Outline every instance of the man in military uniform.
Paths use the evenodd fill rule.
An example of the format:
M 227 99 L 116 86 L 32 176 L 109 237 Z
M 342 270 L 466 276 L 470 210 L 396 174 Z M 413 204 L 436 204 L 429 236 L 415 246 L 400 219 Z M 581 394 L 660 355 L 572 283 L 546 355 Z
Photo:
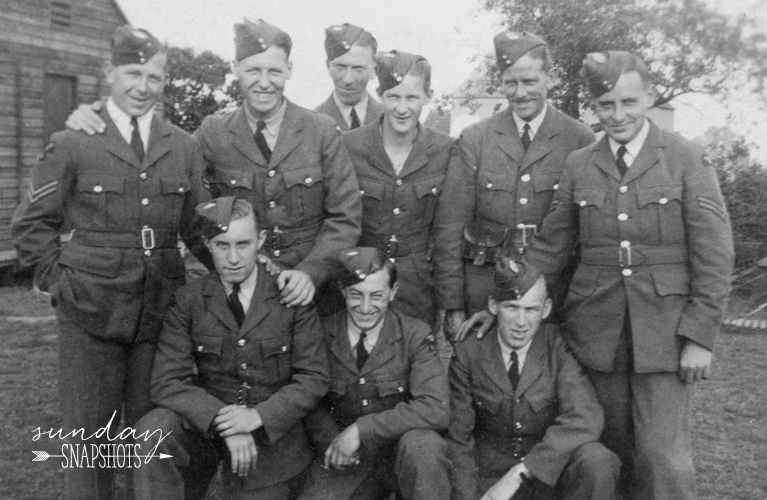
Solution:
M 154 433 L 150 441 L 142 445 L 142 453 L 158 445 L 156 454 L 135 471 L 138 498 L 167 500 L 203 498 L 220 459 L 226 460 L 223 470 L 225 499 L 286 499 L 297 490 L 297 477 L 311 460 L 312 454 L 301 420 L 326 392 L 328 385 L 328 368 L 316 313 L 312 305 L 288 308 L 281 304 L 277 283 L 257 261 L 257 251 L 264 241 L 265 231 L 259 230 L 251 205 L 244 200 L 226 197 L 198 206 L 198 211 L 205 219 L 204 235 L 215 264 L 215 271 L 180 289 L 162 330 L 152 374 L 152 399 L 159 406 L 142 418 L 137 427 L 139 433 Z M 160 459 L 159 452 L 173 457 Z
M 623 486 L 634 499 L 695 499 L 695 483 L 692 459 L 690 399 L 693 381 L 709 378 L 713 345 L 726 306 L 733 260 L 733 249 L 730 225 L 714 169 L 703 165 L 702 147 L 663 130 L 646 118 L 653 101 L 647 68 L 638 56 L 620 51 L 590 54 L 583 63 L 595 111 L 607 136 L 598 142 L 569 156 L 553 205 L 525 258 L 548 275 L 554 275 L 577 244 L 581 247 L 581 261 L 573 277 L 565 307 L 567 339 L 577 358 L 587 369 L 607 418 L 602 441 L 621 458 L 623 465 Z
M 504 258 L 495 265 L 495 290 L 489 300 L 489 311 L 497 320 L 497 326 L 484 341 L 472 337 L 457 345 L 450 369 L 451 401 L 451 421 L 449 429 L 450 457 L 454 466 L 452 477 L 454 500 L 494 499 L 537 500 L 553 498 L 556 490 L 562 499 L 614 499 L 620 468 L 619 459 L 598 442 L 603 426 L 603 413 L 591 383 L 553 324 L 540 324 L 550 314 L 552 306 L 543 276 L 534 268 Z
M 347 310 L 321 320 L 329 359 L 331 376 L 331 391 L 307 419 L 307 431 L 318 455 L 311 467 L 306 486 L 300 498 L 306 500 L 333 499 L 377 499 L 387 492 L 398 490 L 405 499 L 449 499 L 450 489 L 447 471 L 446 444 L 438 433 L 446 428 L 449 419 L 448 386 L 445 372 L 428 337 L 430 330 L 426 324 L 391 310 L 389 306 L 397 291 L 397 271 L 394 264 L 379 250 L 374 248 L 356 248 L 342 253 L 340 258 L 347 272 L 341 282 Z
M 435 268 L 441 305 L 446 311 L 446 327 L 454 336 L 468 314 L 484 311 L 491 291 L 494 262 L 504 256 L 521 254 L 541 224 L 557 187 L 566 157 L 572 152 L 593 142 L 595 136 L 587 126 L 565 115 L 546 102 L 548 89 L 553 81 L 551 56 L 545 41 L 531 33 L 501 32 L 494 39 L 500 85 L 509 102 L 508 109 L 463 130 L 452 155 L 445 187 L 437 213 Z M 551 291 L 556 308 L 563 286 L 554 284 Z
M 359 180 L 363 206 L 361 246 L 375 247 L 384 251 L 387 257 L 396 260 L 399 276 L 399 288 L 391 307 L 408 315 L 419 319 L 434 327 L 437 319 L 434 286 L 429 258 L 429 246 L 438 197 L 443 190 L 452 140 L 446 135 L 420 125 L 419 120 L 423 106 L 427 104 L 433 94 L 430 88 L 431 68 L 425 58 L 404 52 L 392 51 L 378 55 L 376 70 L 380 86 L 378 91 L 384 105 L 384 115 L 374 122 L 344 135 L 343 140 L 350 155 Z
M 177 246 L 178 234 L 189 234 L 194 218 L 194 207 L 201 190 L 202 154 L 191 136 L 154 116 L 153 109 L 165 86 L 166 51 L 160 42 L 146 31 L 124 26 L 115 30 L 111 59 L 105 66 L 105 78 L 112 88 L 102 116 L 106 126 L 103 135 L 94 136 L 68 131 L 56 133 L 38 165 L 33 169 L 29 191 L 14 215 L 12 230 L 21 266 L 37 266 L 35 282 L 39 288 L 52 294 L 60 330 L 59 384 L 64 428 L 70 431 L 82 429 L 85 437 L 110 423 L 117 427 L 123 407 L 126 425 L 131 425 L 151 408 L 149 397 L 149 373 L 165 309 L 177 287 L 183 283 L 185 271 Z M 98 467 L 66 468 L 65 472 L 65 497 L 73 499 L 112 498 L 114 469 Z M 106 436 L 85 442 L 72 437 L 69 442 L 73 447 L 105 444 Z M 64 228 L 73 230 L 70 241 L 62 244 L 59 237 Z
M 345 132 L 376 121 L 384 109 L 367 91 L 368 82 L 373 78 L 375 64 L 374 57 L 377 51 L 377 43 L 372 34 L 360 27 L 345 23 L 344 24 L 331 26 L 326 29 L 325 49 L 327 56 L 326 64 L 335 87 L 330 97 L 313 110 L 333 119 L 340 130 Z

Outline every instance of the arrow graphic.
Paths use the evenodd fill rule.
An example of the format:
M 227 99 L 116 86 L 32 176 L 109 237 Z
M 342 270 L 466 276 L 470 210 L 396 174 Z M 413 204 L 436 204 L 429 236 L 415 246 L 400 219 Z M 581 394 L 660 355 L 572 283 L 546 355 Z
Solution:
M 36 456 L 31 460 L 34 462 L 39 462 L 48 460 L 50 458 L 65 458 L 65 455 L 52 455 L 44 451 L 32 451 Z M 157 455 L 126 455 L 122 456 L 118 455 L 101 455 L 101 457 L 106 458 L 144 458 L 148 457 L 152 458 Z M 159 453 L 159 459 L 172 458 L 172 455 L 165 454 L 163 453 Z

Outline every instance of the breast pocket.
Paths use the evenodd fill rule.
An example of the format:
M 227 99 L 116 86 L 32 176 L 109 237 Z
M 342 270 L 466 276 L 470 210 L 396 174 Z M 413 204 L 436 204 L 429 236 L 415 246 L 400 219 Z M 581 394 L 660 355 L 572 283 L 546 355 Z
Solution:
M 573 201 L 579 208 L 579 229 L 581 242 L 586 242 L 595 237 L 605 230 L 604 223 L 604 218 L 601 211 L 606 197 L 606 192 L 600 190 L 585 188 L 587 189 L 575 189 L 573 195 Z
M 291 337 L 287 335 L 265 339 L 260 344 L 261 356 L 263 360 L 263 372 L 266 383 L 271 385 L 284 383 L 288 381 L 290 377 L 291 357 Z
M 560 172 L 554 174 L 540 174 L 532 178 L 533 183 L 534 195 L 532 202 L 534 204 L 529 214 L 536 218 L 525 222 L 530 223 L 541 223 L 546 214 L 554 195 L 559 187 Z
M 684 243 L 684 228 L 682 210 L 682 200 L 683 188 L 680 184 L 673 186 L 661 186 L 637 189 L 637 221 L 640 226 L 639 232 L 648 239 L 642 243 L 650 245 L 664 245 L 680 243 Z
M 162 212 L 166 218 L 170 213 L 173 216 L 172 221 L 175 226 L 179 223 L 185 198 L 187 193 L 190 189 L 191 184 L 189 178 L 182 176 L 170 176 L 160 178 L 162 201 Z
M 222 336 L 204 334 L 193 332 L 192 337 L 195 358 L 198 369 L 205 372 L 214 373 L 219 372 L 222 368 L 222 358 L 223 340 Z
M 92 224 L 91 229 L 102 228 L 107 228 L 110 222 L 118 217 L 124 202 L 125 178 L 103 174 L 91 174 L 85 173 L 78 176 L 77 188 L 82 204 L 86 206 L 92 215 Z
M 324 215 L 323 173 L 319 167 L 306 167 L 289 170 L 282 172 L 285 193 L 278 200 L 280 205 L 285 206 L 290 218 L 301 221 L 302 226 L 320 221 Z
M 360 188 L 360 192 L 363 208 L 363 220 L 367 219 L 381 222 L 386 220 L 389 215 L 388 210 L 385 209 L 383 200 L 384 200 L 385 187 L 384 183 L 360 177 L 359 180 Z
M 242 196 L 251 201 L 253 194 L 255 177 L 253 172 L 242 171 L 232 169 L 216 168 L 210 179 L 210 190 L 214 197 L 225 196 Z
M 413 215 L 425 226 L 430 226 L 433 219 L 436 208 L 437 200 L 443 188 L 445 178 L 444 174 L 414 181 L 413 185 L 416 203 L 413 209 Z
M 516 190 L 515 179 L 507 172 L 487 170 L 481 170 L 477 178 L 476 192 L 477 198 L 477 218 L 490 220 L 498 223 L 505 224 L 514 220 L 516 197 Z

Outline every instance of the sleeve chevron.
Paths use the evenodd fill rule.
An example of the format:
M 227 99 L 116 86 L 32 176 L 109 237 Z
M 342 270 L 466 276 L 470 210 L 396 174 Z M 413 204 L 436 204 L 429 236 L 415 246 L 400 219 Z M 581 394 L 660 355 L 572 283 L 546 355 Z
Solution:
M 719 216 L 722 220 L 726 220 L 726 211 L 723 205 L 711 199 L 701 196 L 697 197 L 698 204 L 701 208 L 709 210 Z
M 30 184 L 28 192 L 28 196 L 30 204 L 32 204 L 49 195 L 54 193 L 58 190 L 59 180 L 55 180 L 47 183 L 37 188 Z

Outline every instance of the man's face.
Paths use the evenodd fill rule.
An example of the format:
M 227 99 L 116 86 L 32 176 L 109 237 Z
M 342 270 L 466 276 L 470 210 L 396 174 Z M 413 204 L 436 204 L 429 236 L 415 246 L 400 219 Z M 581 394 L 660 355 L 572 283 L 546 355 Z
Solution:
M 150 60 L 143 64 L 129 64 L 114 66 L 108 62 L 105 67 L 105 75 L 107 83 L 111 86 L 111 96 L 116 105 L 129 116 L 135 117 L 142 116 L 151 110 L 162 95 L 166 81 L 166 74 L 165 69 L 167 56 L 163 53 L 157 53 Z
M 530 342 L 539 328 L 542 320 L 549 316 L 552 305 L 551 301 L 548 297 L 544 280 L 540 277 L 535 285 L 519 300 L 512 300 L 497 302 L 490 296 L 489 301 L 489 310 L 497 319 L 499 336 L 504 344 L 511 349 L 520 349 Z
M 372 79 L 375 66 L 372 47 L 366 46 L 352 45 L 349 51 L 327 63 L 328 70 L 335 86 L 335 92 L 340 101 L 349 106 L 354 106 L 364 99 L 368 82 Z
M 594 104 L 594 109 L 606 134 L 617 142 L 623 144 L 628 143 L 638 135 L 644 125 L 647 114 L 653 103 L 649 88 L 643 81 L 639 73 L 633 72 L 621 74 L 612 90 L 596 98 Z
M 231 221 L 227 231 L 207 240 L 206 244 L 212 256 L 216 270 L 224 282 L 231 284 L 241 283 L 252 274 L 257 262 L 257 252 L 263 243 L 265 236 L 265 232 L 258 232 L 253 214 L 245 217 Z
M 346 302 L 347 313 L 350 319 L 357 327 L 363 330 L 368 330 L 379 324 L 384 318 L 386 312 L 397 291 L 397 284 L 392 288 L 389 284 L 390 275 L 386 269 L 382 269 L 367 276 L 363 281 L 347 287 L 341 290 Z
M 256 119 L 265 119 L 274 115 L 281 105 L 285 86 L 292 73 L 292 66 L 285 51 L 281 48 L 272 45 L 264 52 L 250 56 L 241 60 L 235 64 L 235 74 L 239 80 L 241 89 L 247 106 Z
M 384 109 L 385 125 L 398 134 L 407 134 L 413 131 L 416 127 L 423 108 L 431 99 L 432 91 L 426 92 L 424 88 L 424 81 L 422 77 L 407 74 L 399 85 L 380 93 Z
M 500 78 L 501 88 L 509 103 L 512 110 L 522 119 L 528 121 L 536 117 L 542 110 L 547 98 L 548 88 L 551 81 L 551 75 L 544 70 L 544 60 L 532 57 L 528 54 L 525 54 L 503 72 Z

